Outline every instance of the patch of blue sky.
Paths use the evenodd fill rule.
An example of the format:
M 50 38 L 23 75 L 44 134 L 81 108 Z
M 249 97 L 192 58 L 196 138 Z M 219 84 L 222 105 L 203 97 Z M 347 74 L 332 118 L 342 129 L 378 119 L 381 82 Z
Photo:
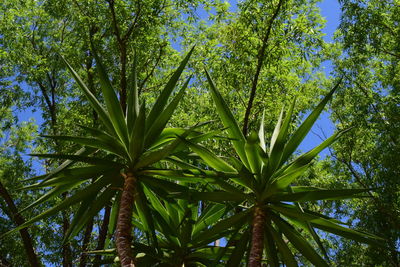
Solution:
M 330 119 L 330 111 L 325 111 L 327 112 L 323 112 L 312 128 L 311 131 L 306 137 L 301 144 L 299 148 L 300 151 L 305 152 L 310 150 L 318 145 L 325 139 L 333 134 L 335 130 L 335 125 Z M 338 1 L 328 0 L 323 0 L 318 5 L 321 11 L 321 15 L 325 18 L 326 22 L 323 32 L 325 33 L 324 40 L 327 42 L 333 42 L 334 33 L 338 26 L 339 27 L 341 10 Z M 325 61 L 322 65 L 325 73 L 328 77 L 332 73 L 333 69 L 332 62 L 330 61 Z M 329 148 L 325 148 L 320 154 L 320 158 L 325 158 L 329 153 Z

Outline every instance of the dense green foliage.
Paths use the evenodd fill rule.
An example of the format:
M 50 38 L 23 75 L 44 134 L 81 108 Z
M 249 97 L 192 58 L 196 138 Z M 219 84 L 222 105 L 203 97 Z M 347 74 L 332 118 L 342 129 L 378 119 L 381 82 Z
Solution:
M 170 266 L 182 266 L 182 258 L 190 259 L 184 263 L 211 266 L 217 262 L 246 262 L 250 249 L 251 215 L 246 222 L 240 218 L 258 204 L 250 196 L 267 187 L 262 182 L 259 189 L 235 184 L 239 179 L 219 172 L 257 173 L 257 166 L 248 165 L 247 158 L 258 158 L 236 148 L 241 141 L 249 148 L 272 138 L 282 106 L 290 106 L 293 98 L 297 98 L 293 113 L 294 120 L 287 119 L 287 137 L 292 137 L 304 114 L 311 110 L 338 80 L 342 79 L 330 105 L 331 119 L 339 130 L 355 127 L 330 147 L 330 155 L 323 160 L 307 162 L 307 170 L 289 183 L 298 188 L 326 188 L 338 193 L 359 193 L 368 188 L 367 197 L 348 200 L 316 201 L 333 197 L 326 192 L 303 194 L 302 207 L 309 215 L 300 217 L 315 223 L 299 223 L 298 211 L 292 211 L 289 224 L 274 213 L 273 223 L 267 223 L 265 258 L 270 267 L 282 264 L 322 264 L 322 257 L 329 258 L 331 266 L 399 266 L 400 210 L 399 156 L 400 112 L 399 108 L 400 54 L 399 37 L 400 1 L 340 1 L 343 17 L 332 44 L 323 40 L 324 20 L 321 16 L 317 1 L 291 0 L 223 2 L 219 1 L 137 1 L 111 0 L 49 1 L 4 1 L 0 3 L 0 234 L 12 230 L 21 223 L 63 203 L 92 185 L 88 182 L 65 186 L 50 198 L 21 212 L 23 218 L 17 219 L 16 213 L 49 192 L 48 188 L 27 191 L 19 189 L 34 182 L 24 180 L 56 169 L 62 162 L 59 157 L 40 160 L 25 156 L 29 153 L 71 154 L 80 149 L 70 137 L 43 139 L 36 135 L 90 136 L 78 124 L 101 129 L 124 139 L 122 132 L 108 131 L 121 124 L 104 125 L 104 117 L 82 93 L 61 58 L 66 59 L 100 103 L 105 103 L 112 119 L 118 117 L 104 90 L 105 77 L 110 78 L 110 88 L 114 87 L 122 111 L 129 110 L 129 95 L 135 85 L 141 102 L 151 107 L 187 52 L 196 45 L 186 70 L 182 73 L 177 89 L 192 75 L 187 88 L 166 127 L 177 127 L 179 138 L 166 138 L 179 142 L 179 152 L 166 163 L 152 166 L 162 170 L 147 170 L 146 176 L 168 177 L 161 191 L 151 180 L 140 189 L 139 203 L 134 210 L 134 250 L 140 262 L 147 264 L 161 261 Z M 116 254 L 113 233 L 119 194 L 114 187 L 121 187 L 122 178 L 116 183 L 98 191 L 98 202 L 87 211 L 88 200 L 78 205 L 67 205 L 58 213 L 27 228 L 38 257 L 44 265 L 81 266 L 99 266 L 100 260 L 113 261 Z M 22 245 L 21 232 L 15 232 L 0 240 L 0 266 L 28 266 L 28 251 Z M 378 248 L 315 230 L 326 218 L 316 218 L 316 212 L 348 222 L 346 227 L 329 225 L 332 233 L 353 238 L 363 231 L 385 239 Z M 232 134 L 232 125 L 227 125 L 211 94 L 204 68 L 208 70 L 218 90 L 238 123 L 236 134 Z M 291 150 L 283 159 L 275 160 L 274 172 L 296 157 Z M 333 62 L 332 77 L 325 77 L 322 66 L 325 59 Z M 284 186 L 276 201 L 296 201 Z M 100 56 L 106 75 L 97 73 L 94 51 Z M 247 134 L 258 130 L 262 122 L 265 140 Z M 107 146 L 105 150 L 123 159 L 126 155 Z M 260 156 L 258 176 L 262 176 L 263 165 L 270 166 Z M 216 120 L 189 131 L 188 127 L 210 120 Z M 105 255 L 100 252 L 88 255 L 81 252 L 108 249 Z M 290 236 L 294 231 L 302 232 L 302 240 Z M 214 160 L 204 160 L 201 152 L 212 155 Z M 27 119 L 32 111 L 38 122 Z M 123 162 L 129 168 L 138 162 L 129 157 L 133 164 Z M 154 117 L 143 105 L 141 112 Z M 283 223 L 283 235 L 275 230 Z M 195 153 L 182 148 L 185 142 Z M 249 227 L 231 227 L 235 222 Z M 96 176 L 92 174 L 84 178 L 94 181 Z M 346 234 L 347 226 L 357 230 Z M 88 168 L 79 162 L 76 168 Z M 210 133 L 197 138 L 201 131 Z M 62 242 L 70 233 L 68 244 Z M 306 240 L 311 246 L 303 250 Z M 191 172 L 178 172 L 183 167 Z M 268 203 L 270 211 L 278 212 Z M 237 165 L 246 167 L 240 172 Z M 86 213 L 84 220 L 77 218 Z

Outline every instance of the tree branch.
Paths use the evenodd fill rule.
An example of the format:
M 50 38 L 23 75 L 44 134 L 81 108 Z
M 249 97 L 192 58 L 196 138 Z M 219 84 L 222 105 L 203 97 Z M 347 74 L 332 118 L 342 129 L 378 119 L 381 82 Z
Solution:
M 134 21 L 132 23 L 129 27 L 127 31 L 122 38 L 124 42 L 128 42 L 127 41 L 131 35 L 133 31 L 136 27 L 140 16 L 141 10 L 140 0 L 139 2 L 138 0 L 138 10 L 135 15 Z
M 259 50 L 257 57 L 257 65 L 255 74 L 253 79 L 252 84 L 250 95 L 245 114 L 242 132 L 246 137 L 248 130 L 249 119 L 254 100 L 259 77 L 265 57 L 265 51 L 268 45 L 269 40 L 273 24 L 276 19 L 278 15 L 284 0 L 280 0 L 276 9 L 273 15 L 269 21 L 267 30 L 265 35 L 262 41 L 262 45 L 260 49 Z
M 163 52 L 163 47 L 164 49 L 165 45 L 161 45 L 160 47 L 159 54 L 154 65 L 153 66 L 151 70 L 146 76 L 144 80 L 142 82 L 139 87 L 139 94 L 141 93 L 142 89 L 146 83 L 148 79 L 152 76 L 155 70 L 155 69 L 158 65 L 161 60 Z

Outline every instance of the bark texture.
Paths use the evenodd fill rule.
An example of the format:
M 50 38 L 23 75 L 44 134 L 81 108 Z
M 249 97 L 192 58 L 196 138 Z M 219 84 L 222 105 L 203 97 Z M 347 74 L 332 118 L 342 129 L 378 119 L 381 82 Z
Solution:
M 256 206 L 254 210 L 253 218 L 252 231 L 252 240 L 250 254 L 248 267 L 261 267 L 261 262 L 263 253 L 264 241 L 264 237 L 265 219 L 266 217 L 265 212 L 261 207 L 257 206 Z
M 135 200 L 136 192 L 136 180 L 133 174 L 129 172 L 124 175 L 124 184 L 120 202 L 120 206 L 117 223 L 116 236 L 116 245 L 118 254 L 120 261 L 122 267 L 135 267 L 135 259 L 132 254 L 131 244 L 132 238 L 132 222 L 133 204 Z

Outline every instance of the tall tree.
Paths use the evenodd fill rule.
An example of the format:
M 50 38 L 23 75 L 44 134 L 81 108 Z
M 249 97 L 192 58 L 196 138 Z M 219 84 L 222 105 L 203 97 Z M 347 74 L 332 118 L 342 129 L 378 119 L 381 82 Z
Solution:
M 36 130 L 32 122 L 25 122 L 19 123 L 16 115 L 12 111 L 12 106 L 18 110 L 23 102 L 23 98 L 13 102 L 16 95 L 21 95 L 22 91 L 16 90 L 13 92 L 4 90 L 0 92 L 1 99 L 0 118 L 0 152 L 1 156 L 0 161 L 0 220 L 2 221 L 1 232 L 8 230 L 24 223 L 25 219 L 19 212 L 20 208 L 19 205 L 31 197 L 17 197 L 14 193 L 15 189 L 19 187 L 23 178 L 31 175 L 31 161 L 23 159 L 23 155 L 29 148 L 34 134 Z M 27 229 L 19 231 L 19 236 L 3 240 L 0 250 L 1 258 L 21 265 L 40 266 L 41 263 L 37 253 L 35 240 L 31 235 Z M 1 81 L 2 87 L 12 86 L 11 81 Z M 14 252 L 15 256 L 9 253 Z
M 345 0 L 341 2 L 343 12 L 340 27 L 336 34 L 338 46 L 346 52 L 335 59 L 335 72 L 337 76 L 343 77 L 344 87 L 339 93 L 332 107 L 333 111 L 332 120 L 341 126 L 355 126 L 354 134 L 344 137 L 343 141 L 334 146 L 333 159 L 332 164 L 335 170 L 335 174 L 350 183 L 356 183 L 364 187 L 377 187 L 377 194 L 371 194 L 371 198 L 363 200 L 354 201 L 344 206 L 338 205 L 338 215 L 347 216 L 357 227 L 378 234 L 386 239 L 390 249 L 369 249 L 350 242 L 340 245 L 336 257 L 339 265 L 344 261 L 360 264 L 387 266 L 400 266 L 399 250 L 400 200 L 398 193 L 400 186 L 398 178 L 400 173 L 399 166 L 393 160 L 399 157 L 400 110 L 398 105 L 399 97 L 399 79 L 400 47 L 397 41 L 400 37 L 400 32 L 397 26 L 400 22 L 400 7 L 398 1 L 369 1 Z

